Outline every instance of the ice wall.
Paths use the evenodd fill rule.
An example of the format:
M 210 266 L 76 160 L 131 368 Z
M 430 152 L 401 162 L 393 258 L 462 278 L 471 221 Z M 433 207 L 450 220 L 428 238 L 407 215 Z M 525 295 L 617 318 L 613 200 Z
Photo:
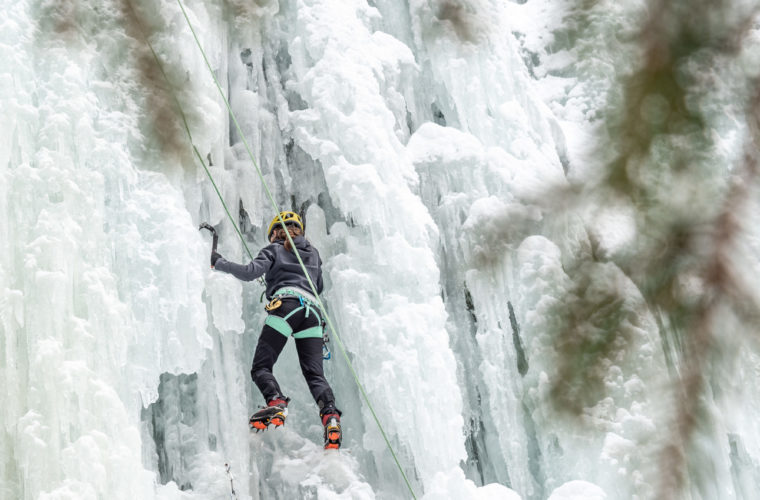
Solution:
M 14 498 L 229 498 L 232 485 L 238 498 L 405 498 L 409 493 L 336 344 L 326 370 L 344 414 L 345 447 L 338 455 L 323 452 L 317 410 L 301 377 L 292 344 L 284 352 L 274 372 L 293 401 L 286 429 L 259 435 L 249 434 L 245 419 L 263 401 L 249 380 L 250 361 L 264 315 L 259 286 L 208 270 L 209 238 L 196 230 L 202 220 L 219 227 L 221 253 L 235 261 L 249 258 L 191 147 L 174 99 L 179 102 L 198 148 L 253 253 L 259 249 L 273 210 L 241 141 L 246 138 L 278 205 L 305 213 L 307 235 L 323 254 L 326 288 L 323 296 L 357 373 L 417 495 L 427 498 L 651 498 L 658 437 L 669 430 L 657 395 L 666 384 L 667 365 L 654 320 L 632 282 L 611 262 L 593 263 L 579 284 L 571 266 L 591 251 L 590 231 L 601 249 L 613 255 L 630 237 L 625 209 L 605 218 L 579 210 L 558 211 L 546 198 L 575 182 L 593 181 L 595 169 L 587 145 L 622 47 L 574 39 L 560 25 L 571 7 L 541 0 L 518 4 L 496 1 L 392 0 L 187 1 L 188 16 L 241 125 L 242 134 L 232 124 L 177 3 L 117 0 L 100 2 L 5 1 L 0 22 L 0 103 L 3 113 L 0 149 L 0 380 L 6 395 L 0 415 L 0 497 Z M 623 344 L 601 373 L 609 397 L 586 408 L 582 426 L 564 418 L 548 405 L 549 380 L 557 363 L 552 306 L 577 294 L 604 295 L 613 290 L 624 294 Z M 707 464 L 716 480 L 694 487 L 717 498 L 750 498 L 758 481 L 755 391 L 726 375 L 712 410 L 729 415 L 702 442 L 719 457 Z M 602 40 L 639 6 L 599 5 L 593 33 Z M 745 349 L 737 362 L 738 380 L 752 380 L 757 357 Z M 757 238 L 748 243 L 747 263 L 756 267 Z M 149 41 L 162 62 L 159 69 L 145 41 Z
M 600 462 L 632 461 L 632 446 L 641 446 L 653 437 L 646 432 L 654 425 L 641 407 L 649 404 L 645 393 L 626 394 L 603 403 L 609 407 L 585 433 L 547 410 L 547 378 L 555 364 L 551 333 L 560 326 L 549 316 L 556 301 L 567 300 L 574 285 L 562 265 L 591 251 L 586 230 L 578 214 L 555 211 L 553 198 L 566 184 L 564 173 L 579 156 L 575 150 L 568 152 L 564 135 L 554 115 L 543 104 L 523 62 L 515 40 L 504 32 L 525 32 L 519 8 L 486 4 L 451 11 L 453 30 L 431 16 L 437 5 L 422 2 L 410 17 L 420 21 L 415 40 L 432 71 L 430 77 L 437 100 L 455 102 L 442 113 L 448 123 L 457 124 L 457 129 L 422 125 L 412 137 L 407 148 L 422 180 L 422 196 L 440 226 L 446 228 L 441 240 L 441 255 L 446 277 L 447 303 L 458 323 L 452 334 L 463 354 L 463 371 L 473 411 L 469 411 L 471 454 L 489 459 L 474 467 L 483 479 L 494 478 L 531 498 L 544 498 L 567 478 L 584 478 L 603 485 L 616 499 L 630 496 L 628 477 L 642 474 L 637 463 L 628 468 L 599 468 Z M 644 327 L 637 326 L 626 352 L 654 353 L 654 363 L 662 366 L 662 356 L 658 357 L 654 323 L 649 317 Z M 610 366 L 611 383 L 634 387 L 639 383 L 640 358 Z M 598 292 L 605 288 L 604 280 L 626 281 L 613 265 L 590 272 L 599 275 Z M 626 442 L 611 452 L 603 439 L 608 430 L 608 440 Z M 645 494 L 640 480 L 633 491 Z M 585 437 L 579 440 L 570 437 L 577 432 Z M 583 109 L 585 102 L 567 107 Z

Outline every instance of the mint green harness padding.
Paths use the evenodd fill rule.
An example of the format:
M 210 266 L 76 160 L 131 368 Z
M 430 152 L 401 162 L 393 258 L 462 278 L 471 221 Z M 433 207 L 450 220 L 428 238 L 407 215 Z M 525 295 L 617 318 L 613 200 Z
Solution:
M 302 305 L 291 312 L 283 318 L 270 314 L 266 317 L 265 324 L 269 326 L 285 336 L 288 337 L 292 334 L 295 339 L 310 338 L 323 338 L 323 329 L 321 325 L 322 321 L 317 309 L 311 302 L 298 295 L 291 294 L 297 296 L 301 302 Z M 309 317 L 309 314 L 313 311 L 318 320 L 318 325 L 294 333 L 292 327 L 287 323 L 287 319 L 303 309 L 307 310 L 306 311 L 305 317 Z
M 269 326 L 285 336 L 285 337 L 289 337 L 292 333 L 292 329 L 285 319 L 271 314 L 269 314 L 265 321 L 265 325 Z
M 292 336 L 296 339 L 311 338 L 323 338 L 323 330 L 321 326 L 316 326 L 297 332 Z

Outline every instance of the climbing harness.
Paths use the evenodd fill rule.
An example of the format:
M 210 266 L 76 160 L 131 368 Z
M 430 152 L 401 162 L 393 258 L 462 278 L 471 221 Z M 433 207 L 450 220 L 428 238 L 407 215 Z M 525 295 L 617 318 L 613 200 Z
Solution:
M 294 297 L 299 299 L 300 303 L 300 307 L 291 312 L 284 318 L 274 317 L 268 324 L 284 335 L 289 337 L 291 328 L 285 328 L 279 319 L 286 319 L 302 309 L 306 309 L 305 317 L 309 317 L 312 310 L 319 320 L 319 325 L 295 334 L 293 338 L 314 338 L 318 337 L 317 332 L 322 336 L 322 354 L 323 360 L 331 360 L 331 352 L 328 345 L 329 339 L 326 329 L 326 322 L 319 314 L 320 307 L 312 295 L 305 291 L 289 287 L 285 287 L 276 291 L 270 302 L 264 306 L 266 311 L 270 312 L 279 308 L 282 304 L 282 299 L 288 297 Z
M 319 311 L 324 311 L 324 307 L 313 282 L 289 233 L 286 228 L 286 221 L 275 200 L 257 163 L 248 143 L 228 100 L 210 64 L 181 0 L 176 0 L 179 6 L 219 93 L 227 108 L 231 120 L 234 124 L 247 153 L 262 183 L 264 189 L 273 207 L 278 214 L 277 219 L 285 231 L 285 235 L 292 247 L 296 257 L 315 296 Z M 358 388 L 385 442 L 412 497 L 416 500 L 416 496 L 409 480 L 403 469 L 386 433 L 363 386 L 360 381 L 346 350 L 329 316 L 325 312 L 324 320 L 332 333 L 344 358 Z M 173 96 L 194 152 L 203 167 L 213 186 L 215 191 L 250 258 L 254 258 L 230 212 L 212 176 L 195 145 L 184 113 L 171 83 L 156 52 L 143 32 L 143 37 L 148 45 Z M 131 10 L 131 3 L 127 2 Z
M 265 324 L 287 337 L 291 335 L 296 339 L 311 338 L 323 338 L 323 320 L 320 314 L 320 307 L 314 299 L 312 295 L 302 290 L 291 287 L 286 287 L 278 290 L 274 293 L 271 302 L 264 308 L 269 311 L 276 309 L 280 306 L 284 298 L 298 298 L 300 306 L 295 309 L 283 317 L 276 316 L 271 314 L 266 317 Z M 288 324 L 287 319 L 303 310 L 305 310 L 305 317 L 308 318 L 310 314 L 314 314 L 318 321 L 318 325 L 294 333 L 292 327 Z
M 327 344 L 331 340 L 325 329 L 327 322 L 319 316 L 319 314 L 315 309 L 314 313 L 319 319 L 319 326 L 312 327 L 308 330 L 313 330 L 310 335 L 305 335 L 301 331 L 292 336 L 295 338 L 306 338 L 317 337 L 315 334 L 318 328 L 322 337 L 322 359 L 327 360 L 333 357 Z M 290 293 L 286 293 L 279 289 L 269 302 L 264 308 L 270 313 L 282 305 L 282 298 L 294 296 Z M 282 319 L 287 319 L 302 309 L 306 308 L 306 317 L 308 318 L 311 311 L 319 306 L 315 303 L 306 299 L 300 295 L 296 295 L 301 302 L 301 307 L 293 311 Z M 264 322 L 285 336 L 290 336 L 290 328 L 285 328 L 279 320 L 279 317 L 275 316 L 269 323 Z M 279 327 L 274 325 L 280 325 Z
M 313 307 L 320 308 L 319 304 L 315 296 L 297 287 L 284 287 L 277 290 L 273 295 L 273 297 L 286 297 L 288 296 L 297 298 L 301 301 L 301 305 L 307 304 Z

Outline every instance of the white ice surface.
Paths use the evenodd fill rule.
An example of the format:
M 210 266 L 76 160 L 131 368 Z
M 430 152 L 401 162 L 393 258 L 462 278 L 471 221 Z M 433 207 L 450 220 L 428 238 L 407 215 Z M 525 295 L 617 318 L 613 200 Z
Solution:
M 636 286 L 611 260 L 624 255 L 635 235 L 632 208 L 624 202 L 590 204 L 579 210 L 553 211 L 552 195 L 579 183 L 593 185 L 603 164 L 593 146 L 602 108 L 631 53 L 624 41 L 642 17 L 642 1 L 600 2 L 593 7 L 585 36 L 573 39 L 563 26 L 578 11 L 554 1 L 377 0 L 191 1 L 186 9 L 269 186 L 282 209 L 306 209 L 307 235 L 322 253 L 326 287 L 323 297 L 361 383 L 412 487 L 420 499 L 573 499 L 652 498 L 659 438 L 669 432 L 668 371 L 658 325 Z M 181 105 L 194 140 L 236 222 L 243 220 L 246 242 L 255 254 L 274 211 L 176 2 L 132 1 L 139 27 L 124 2 L 0 1 L 0 337 L 0 497 L 31 499 L 221 499 L 230 497 L 229 462 L 238 498 L 396 499 L 408 496 L 407 487 L 333 337 L 326 372 L 344 413 L 345 447 L 337 453 L 323 451 L 317 409 L 301 377 L 291 341 L 274 371 L 293 401 L 285 430 L 251 435 L 245 419 L 262 402 L 248 372 L 263 314 L 259 287 L 209 270 L 209 233 L 197 231 L 204 220 L 218 227 L 224 257 L 247 263 L 248 256 L 191 148 L 167 86 L 142 37 L 151 41 Z M 726 351 L 736 357 L 731 370 L 710 375 L 715 390 L 705 396 L 714 425 L 697 436 L 705 480 L 691 479 L 704 498 L 753 498 L 760 480 L 758 347 L 727 338 Z M 602 296 L 619 293 L 626 315 L 618 357 L 606 361 L 601 374 L 608 395 L 584 410 L 581 426 L 552 411 L 547 395 L 557 362 L 553 308 L 577 294 Z M 751 296 L 760 297 L 752 277 L 760 271 L 756 202 L 740 217 L 748 225 L 733 262 Z M 724 97 L 706 104 L 725 113 L 715 123 L 719 155 L 728 163 L 742 155 L 737 105 Z M 725 74 L 752 76 L 757 60 L 758 29 L 752 30 L 739 57 L 745 69 L 728 66 Z M 600 260 L 584 270 L 589 278 L 579 289 L 570 263 L 593 252 Z M 514 333 L 507 303 L 513 307 L 520 334 Z M 699 290 L 699 283 L 683 283 L 684 290 Z

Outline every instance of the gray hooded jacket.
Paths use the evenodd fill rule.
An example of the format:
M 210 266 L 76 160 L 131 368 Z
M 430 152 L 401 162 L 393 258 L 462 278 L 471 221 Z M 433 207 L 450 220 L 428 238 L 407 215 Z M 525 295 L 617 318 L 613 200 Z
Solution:
M 251 281 L 265 274 L 267 285 L 266 292 L 267 298 L 271 299 L 275 292 L 284 287 L 297 287 L 312 294 L 311 288 L 296 257 L 295 253 L 284 248 L 284 240 L 278 240 L 263 248 L 252 262 L 246 265 L 230 262 L 223 258 L 219 258 L 214 265 L 216 270 L 226 272 L 244 281 Z M 318 294 L 322 292 L 323 284 L 321 266 L 322 262 L 318 252 L 303 236 L 298 236 L 292 239 L 309 273 L 310 277 L 317 289 Z

